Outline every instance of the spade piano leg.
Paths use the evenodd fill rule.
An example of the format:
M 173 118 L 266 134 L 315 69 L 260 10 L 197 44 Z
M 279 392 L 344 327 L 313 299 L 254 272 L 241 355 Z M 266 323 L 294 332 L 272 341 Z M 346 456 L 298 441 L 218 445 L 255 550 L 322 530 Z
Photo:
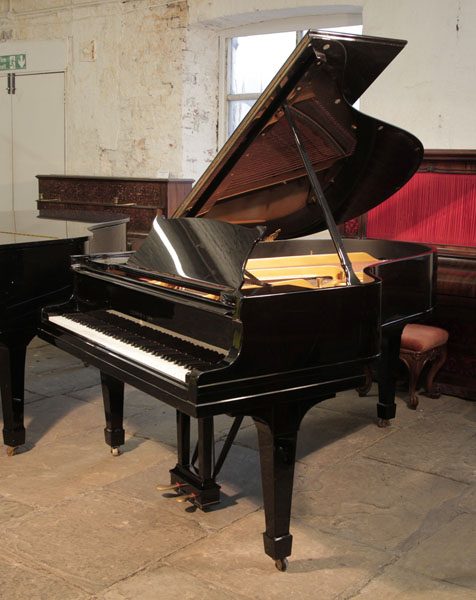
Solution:
M 24 381 L 26 348 L 29 340 L 16 344 L 0 343 L 0 385 L 2 404 L 4 426 L 3 431 L 3 436 L 4 442 L 7 447 L 7 454 L 12 456 L 15 452 L 17 447 L 25 443 L 24 412 Z
M 176 411 L 177 437 L 177 464 L 185 468 L 189 468 L 190 464 L 190 417 L 180 411 Z
M 106 443 L 111 446 L 111 453 L 115 456 L 119 454 L 119 447 L 124 444 L 125 433 L 123 427 L 124 391 L 124 382 L 110 376 L 101 371 L 101 381 L 105 414 L 106 422 L 106 426 L 104 430 Z
M 253 417 L 257 429 L 259 446 L 266 530 L 263 534 L 265 552 L 274 560 L 278 570 L 286 570 L 287 562 L 286 557 L 291 554 L 292 542 L 292 536 L 289 531 L 290 523 L 297 436 L 301 420 L 309 408 L 316 403 L 316 399 L 309 401 L 304 401 L 292 404 L 279 404 Z
M 381 355 L 378 362 L 378 385 L 379 401 L 377 405 L 377 412 L 379 420 L 379 426 L 384 427 L 388 425 L 390 419 L 394 418 L 396 414 L 395 394 L 399 363 L 400 344 L 403 327 L 389 329 L 388 331 L 384 328 L 382 332 L 381 349 Z

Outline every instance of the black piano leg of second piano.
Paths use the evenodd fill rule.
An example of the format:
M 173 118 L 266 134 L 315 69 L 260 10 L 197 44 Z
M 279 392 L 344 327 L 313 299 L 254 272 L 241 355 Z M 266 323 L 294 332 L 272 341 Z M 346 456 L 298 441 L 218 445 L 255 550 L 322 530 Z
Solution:
M 3 429 L 3 436 L 4 442 L 7 447 L 7 454 L 11 456 L 15 453 L 17 447 L 25 443 L 24 412 L 24 377 L 25 367 L 26 347 L 31 338 L 26 341 L 22 341 L 18 344 L 0 343 L 0 388 L 1 394 L 4 426 Z
M 112 377 L 101 371 L 101 381 L 105 414 L 106 422 L 106 426 L 104 430 L 106 443 L 111 446 L 111 452 L 114 456 L 119 454 L 119 447 L 124 444 L 125 433 L 123 427 L 124 391 L 124 382 Z
M 395 417 L 396 413 L 395 394 L 399 363 L 399 357 L 401 336 L 403 328 L 382 329 L 381 355 L 378 361 L 378 385 L 379 401 L 377 405 L 377 413 L 379 420 L 379 426 L 384 427 L 388 425 L 389 420 Z

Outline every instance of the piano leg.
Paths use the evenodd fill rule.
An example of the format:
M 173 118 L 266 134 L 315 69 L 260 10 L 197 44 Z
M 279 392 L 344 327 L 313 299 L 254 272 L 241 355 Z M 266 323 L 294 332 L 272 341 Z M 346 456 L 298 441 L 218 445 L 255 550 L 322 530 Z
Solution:
M 177 429 L 177 464 L 185 468 L 190 468 L 190 417 L 180 411 L 176 411 Z
M 111 446 L 111 453 L 116 457 L 119 453 L 119 446 L 124 444 L 125 433 L 123 427 L 124 389 L 124 382 L 110 376 L 101 371 L 101 381 L 105 414 L 106 422 L 106 426 L 104 430 L 106 443 Z
M 276 568 L 281 571 L 286 570 L 287 564 L 286 557 L 291 554 L 292 542 L 292 536 L 289 531 L 290 523 L 297 435 L 302 418 L 309 408 L 319 401 L 318 399 L 303 401 L 298 401 L 291 404 L 287 403 L 277 404 L 267 410 L 253 416 L 258 434 L 266 530 L 263 534 L 265 553 L 275 560 Z
M 396 413 L 395 394 L 399 363 L 400 344 L 403 327 L 382 330 L 381 351 L 381 355 L 378 362 L 378 385 L 379 401 L 377 404 L 377 412 L 379 420 L 379 426 L 384 427 L 388 426 L 389 420 L 395 417 Z
M 17 448 L 25 443 L 24 412 L 24 381 L 26 348 L 33 335 L 16 344 L 0 343 L 0 386 L 4 424 L 3 433 L 4 442 L 7 447 L 7 455 L 13 456 Z
M 212 477 L 214 469 L 214 426 L 213 417 L 198 418 L 198 460 L 200 477 L 203 485 L 209 485 L 212 481 Z
M 194 469 L 190 463 L 190 418 L 178 411 L 177 419 L 178 462 L 175 468 L 170 471 L 171 477 L 171 484 L 179 493 L 178 501 L 190 501 L 199 508 L 203 509 L 220 502 L 220 486 L 216 484 L 214 474 L 214 432 L 213 417 L 198 418 L 198 471 Z M 159 485 L 159 489 L 166 489 Z

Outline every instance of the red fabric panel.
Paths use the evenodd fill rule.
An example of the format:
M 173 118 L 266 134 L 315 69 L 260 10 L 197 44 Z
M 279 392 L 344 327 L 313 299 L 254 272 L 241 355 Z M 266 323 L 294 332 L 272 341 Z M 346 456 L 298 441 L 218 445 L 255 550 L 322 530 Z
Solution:
M 409 183 L 386 201 L 367 213 L 367 237 L 373 238 L 468 246 L 476 246 L 476 175 L 455 174 L 416 173 Z

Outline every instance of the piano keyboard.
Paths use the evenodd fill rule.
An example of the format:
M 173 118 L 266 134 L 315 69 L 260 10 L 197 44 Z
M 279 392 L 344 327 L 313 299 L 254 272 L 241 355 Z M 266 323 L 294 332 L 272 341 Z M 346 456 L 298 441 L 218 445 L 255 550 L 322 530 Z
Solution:
M 211 368 L 223 359 L 225 351 L 221 349 L 212 350 L 210 346 L 183 336 L 178 335 L 171 331 L 157 327 L 116 311 L 99 310 L 82 313 L 72 313 L 66 316 L 60 315 L 48 317 L 49 321 L 90 341 L 126 358 L 165 374 L 177 380 L 185 382 L 187 374 L 194 368 L 205 370 Z

